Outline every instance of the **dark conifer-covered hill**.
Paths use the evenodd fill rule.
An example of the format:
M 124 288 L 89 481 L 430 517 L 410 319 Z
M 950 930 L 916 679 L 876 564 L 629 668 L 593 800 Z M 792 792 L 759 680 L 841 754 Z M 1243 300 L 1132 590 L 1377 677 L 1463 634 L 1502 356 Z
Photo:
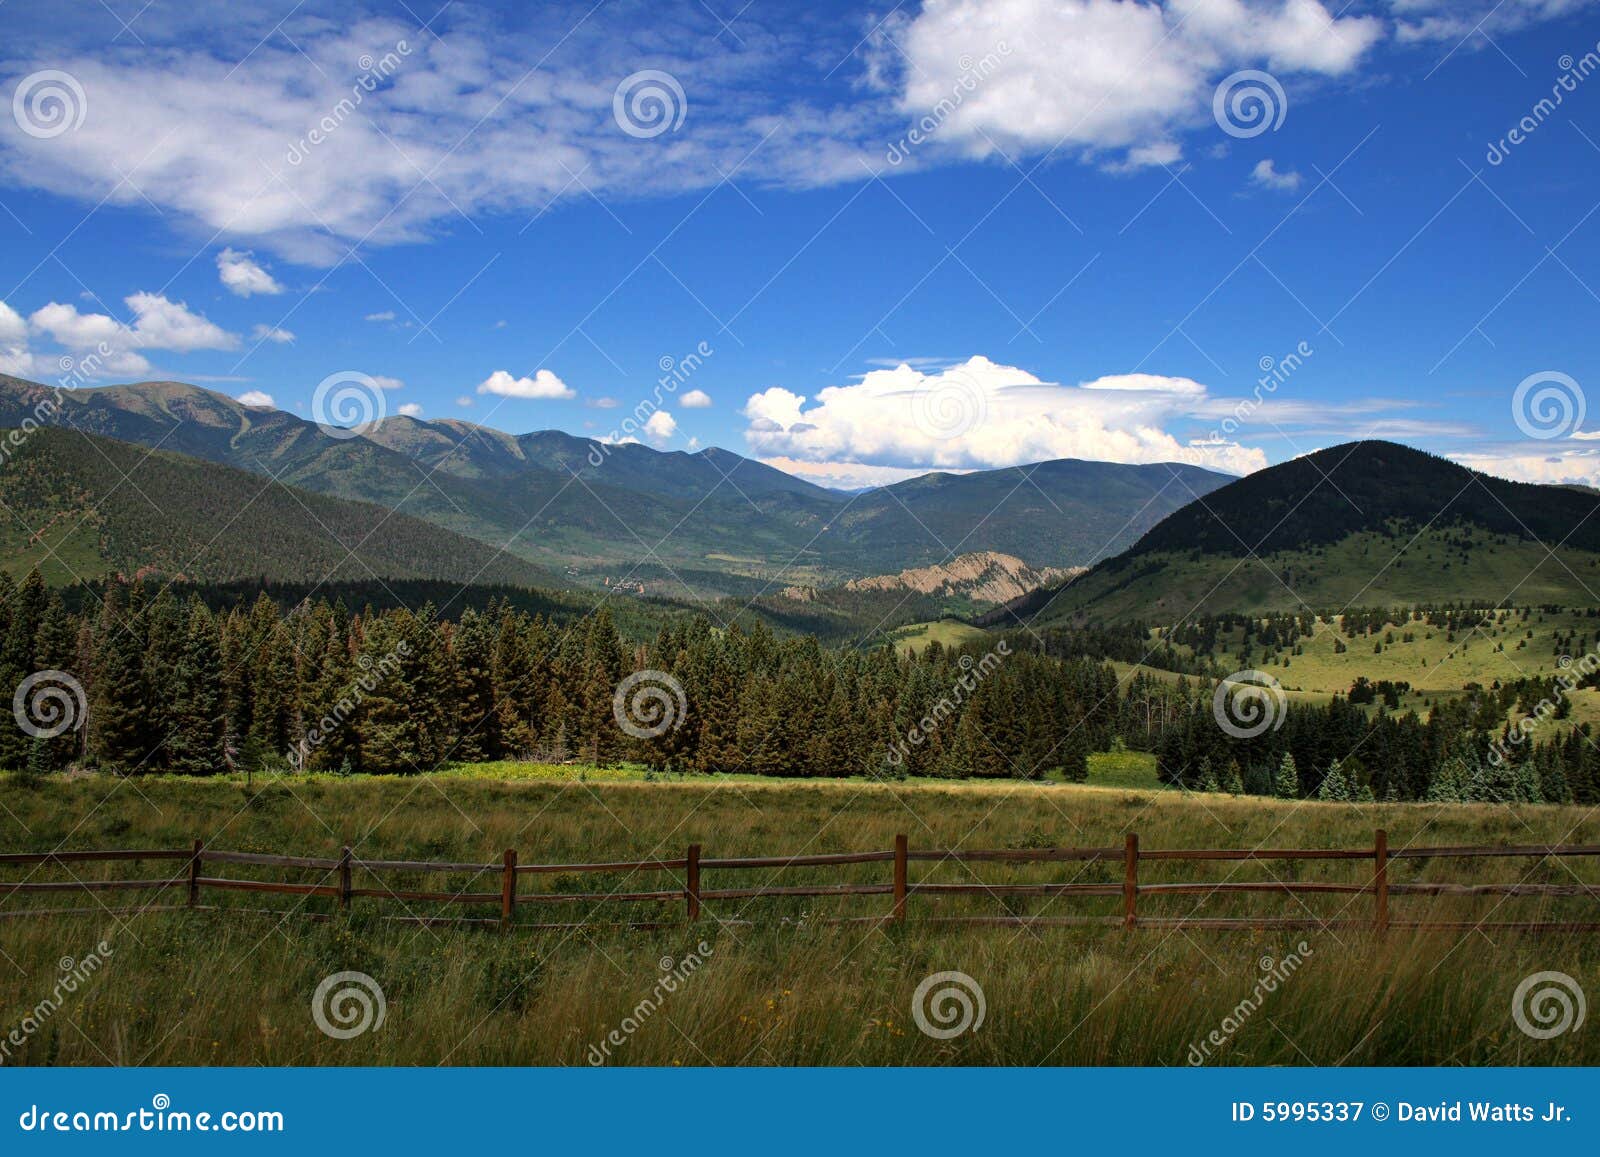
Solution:
M 1364 441 L 1332 447 L 1255 473 L 1175 512 L 1145 534 L 1123 557 L 1129 559 L 1161 551 L 1195 551 L 1236 556 L 1253 552 L 1260 554 L 1330 545 L 1356 533 L 1409 528 L 1467 526 L 1514 538 L 1600 551 L 1600 520 L 1589 517 L 1600 504 L 1600 496 L 1569 488 L 1509 481 L 1478 473 L 1444 458 L 1389 441 Z
M 294 581 L 430 578 L 458 582 L 554 585 L 555 577 L 539 567 L 429 523 L 376 506 L 298 490 L 245 471 L 79 432 L 46 428 L 22 437 L 0 470 L 0 501 L 5 504 L 0 536 L 0 567 L 16 576 L 37 565 L 54 584 L 147 572 L 211 582 L 247 579 Z
M 979 621 L 983 625 L 1029 620 L 1037 627 L 1077 618 L 1156 621 L 1198 613 L 1325 609 L 1349 605 L 1394 606 L 1453 602 L 1589 605 L 1600 601 L 1600 496 L 1573 488 L 1514 482 L 1478 473 L 1449 460 L 1392 442 L 1364 441 L 1332 447 L 1255 473 L 1191 502 L 1156 525 L 1127 550 L 1075 580 L 1029 596 Z

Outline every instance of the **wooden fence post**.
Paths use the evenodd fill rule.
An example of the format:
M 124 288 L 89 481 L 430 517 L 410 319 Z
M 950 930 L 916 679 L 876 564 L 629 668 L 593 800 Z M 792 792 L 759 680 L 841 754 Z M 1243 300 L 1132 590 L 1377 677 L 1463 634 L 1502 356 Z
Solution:
M 1123 921 L 1125 929 L 1132 930 L 1136 925 L 1136 899 L 1138 883 L 1138 850 L 1139 844 L 1137 834 L 1129 832 L 1125 838 L 1123 899 L 1124 903 Z
M 192 854 L 189 862 L 188 885 L 188 906 L 193 908 L 199 905 L 201 868 L 203 851 L 203 840 L 195 839 L 192 845 Z
M 697 921 L 700 916 L 700 868 L 701 846 L 697 844 L 688 845 L 686 857 L 686 889 L 685 893 L 688 921 Z
M 893 919 L 897 922 L 903 922 L 906 917 L 908 842 L 908 837 L 904 834 L 897 834 L 895 838 L 894 855 L 894 877 L 893 886 L 894 906 Z
M 352 882 L 352 849 L 348 846 L 343 846 L 339 866 L 339 905 L 342 910 L 348 910 L 351 902 Z
M 513 918 L 516 896 L 516 875 L 517 853 L 513 848 L 504 851 L 502 885 L 502 901 L 501 916 L 502 930 L 509 930 Z
M 1385 830 L 1376 830 L 1374 849 L 1375 872 L 1374 879 L 1375 907 L 1375 928 L 1379 935 L 1385 934 L 1389 926 L 1389 914 L 1388 849 L 1387 834 Z

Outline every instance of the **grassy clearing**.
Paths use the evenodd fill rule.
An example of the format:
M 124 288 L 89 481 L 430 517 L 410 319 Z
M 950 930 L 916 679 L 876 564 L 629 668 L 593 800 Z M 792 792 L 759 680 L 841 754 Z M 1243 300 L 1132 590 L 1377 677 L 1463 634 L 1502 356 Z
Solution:
M 948 618 L 935 621 L 910 625 L 895 632 L 891 638 L 894 645 L 903 653 L 920 652 L 935 641 L 947 647 L 951 647 L 986 637 L 990 632 L 962 621 Z
M 1252 933 L 827 925 L 819 917 L 883 912 L 885 897 L 711 901 L 701 924 L 648 931 L 603 926 L 625 906 L 522 904 L 521 920 L 593 920 L 585 931 L 426 929 L 385 921 L 406 904 L 359 899 L 352 917 L 333 914 L 328 899 L 206 893 L 229 912 L 0 919 L 0 1015 L 8 1032 L 51 990 L 62 957 L 83 958 L 103 937 L 114 955 L 11 1059 L 30 1064 L 578 1064 L 653 991 L 664 956 L 681 962 L 704 939 L 706 963 L 611 1053 L 622 1064 L 1178 1064 L 1254 990 L 1264 958 L 1300 952 L 1301 968 L 1234 1032 L 1209 1063 L 1290 1064 L 1460 1063 L 1475 1064 L 1600 1063 L 1600 1035 L 1586 1031 L 1534 1042 L 1510 1018 L 1510 996 L 1523 976 L 1548 969 L 1592 979 L 1600 954 L 1594 937 L 1393 933 L 1381 944 L 1365 931 Z M 1098 768 L 1100 786 L 819 783 L 496 782 L 480 778 L 310 780 L 255 787 L 226 782 L 73 780 L 34 790 L 0 787 L 5 849 L 182 845 L 198 834 L 217 848 L 330 855 L 347 842 L 369 857 L 491 861 L 513 846 L 527 863 L 677 855 L 697 841 L 709 856 L 884 849 L 901 830 L 915 847 L 1113 846 L 1135 829 L 1146 846 L 1365 846 L 1381 824 L 1395 844 L 1599 840 L 1600 822 L 1573 808 L 1295 804 L 1133 789 L 1141 771 L 1132 758 Z M 365 971 L 381 984 L 389 1006 L 384 1029 L 342 1043 L 322 1035 L 308 1013 L 319 980 L 340 970 Z M 988 1012 L 982 1029 L 939 1042 L 914 1027 L 911 998 L 921 978 L 945 969 L 966 972 L 983 987 Z M 1394 898 L 1395 917 L 1593 918 L 1593 901 Z M 912 914 L 1110 914 L 1118 900 L 978 897 L 912 898 Z M 1396 861 L 1394 880 L 1573 880 L 1564 866 L 1511 861 Z M 886 881 L 886 864 L 784 872 L 709 872 L 706 886 Z M 982 865 L 987 883 L 1119 880 L 1120 864 Z M 527 892 L 669 889 L 682 883 L 668 874 L 524 877 Z M 1300 910 L 1292 898 L 1140 898 L 1146 915 Z M 1292 865 L 1150 863 L 1146 880 L 1263 879 Z M 493 891 L 495 878 L 390 876 L 389 887 Z M 1367 916 L 1370 896 L 1304 896 L 1306 912 Z M 970 882 L 976 876 L 963 865 L 913 862 L 912 882 Z M 1359 881 L 1363 863 L 1300 866 L 1303 878 Z M 244 914 L 265 906 L 334 915 L 329 923 Z M 678 901 L 626 906 L 634 919 L 679 917 Z M 217 866 L 224 875 L 265 877 L 272 870 Z M 79 865 L 80 876 L 127 874 L 103 865 Z M 1600 865 L 1572 863 L 1580 878 L 1596 881 Z M 6 898 L 3 910 L 40 899 Z

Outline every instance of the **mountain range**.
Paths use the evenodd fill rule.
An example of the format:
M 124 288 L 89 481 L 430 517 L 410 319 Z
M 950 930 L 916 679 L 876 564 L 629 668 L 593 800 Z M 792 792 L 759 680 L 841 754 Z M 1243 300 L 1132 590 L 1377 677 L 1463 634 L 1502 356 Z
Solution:
M 973 551 L 999 551 L 1039 568 L 1086 566 L 1119 552 L 1166 515 L 1232 481 L 1230 476 L 1184 464 L 1127 465 L 1069 460 L 964 474 L 934 473 L 853 495 L 827 489 L 726 450 L 663 451 L 639 444 L 611 445 L 553 430 L 514 435 L 456 420 L 385 419 L 358 435 L 180 382 L 149 382 L 63 392 L 49 423 L 271 478 L 290 490 L 378 506 L 485 544 L 567 585 L 616 586 L 671 598 L 752 597 L 796 584 L 824 586 L 918 566 L 938 565 Z M 39 402 L 57 391 L 37 383 L 0 376 L 0 427 L 16 427 L 37 414 Z M 119 567 L 136 561 L 118 554 Z

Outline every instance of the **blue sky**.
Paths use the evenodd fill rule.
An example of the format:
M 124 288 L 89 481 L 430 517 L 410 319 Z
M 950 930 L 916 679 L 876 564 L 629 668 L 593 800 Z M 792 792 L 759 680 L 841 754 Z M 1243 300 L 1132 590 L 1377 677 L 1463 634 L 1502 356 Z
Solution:
M 522 10 L 454 4 L 256 5 L 252 16 L 207 3 L 21 4 L 11 3 L 0 71 L 14 115 L 0 118 L 0 369 L 47 382 L 87 355 L 101 382 L 177 378 L 314 417 L 317 385 L 334 374 L 365 374 L 373 408 L 524 431 L 551 427 L 681 449 L 717 444 L 840 485 L 1066 456 L 1136 461 L 1187 459 L 1241 472 L 1354 437 L 1393 437 L 1514 478 L 1600 481 L 1582 390 L 1600 377 L 1600 6 L 1583 0 L 1360 0 L 1340 8 L 1306 0 L 930 0 L 918 6 L 577 3 Z M 663 390 L 662 366 L 686 366 Z

